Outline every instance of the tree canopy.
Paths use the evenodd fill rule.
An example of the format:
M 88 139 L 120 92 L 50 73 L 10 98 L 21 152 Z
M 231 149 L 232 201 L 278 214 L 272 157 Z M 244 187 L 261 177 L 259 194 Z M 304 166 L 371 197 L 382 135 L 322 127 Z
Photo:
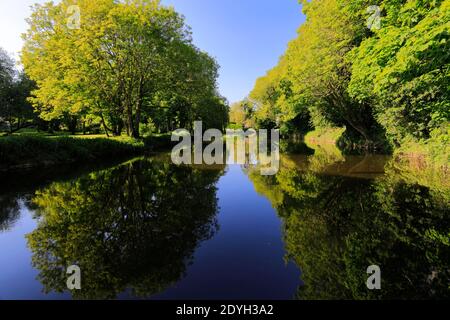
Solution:
M 391 146 L 396 147 L 408 141 L 428 141 L 432 136 L 446 135 L 449 122 L 450 102 L 449 91 L 450 49 L 449 44 L 450 0 L 432 1 L 380 0 L 373 2 L 362 0 L 314 0 L 301 2 L 307 21 L 298 29 L 298 37 L 290 42 L 285 53 L 280 59 L 278 65 L 258 80 L 249 96 L 255 104 L 255 121 L 262 126 L 271 123 L 281 128 L 285 127 L 292 133 L 299 125 L 291 125 L 294 120 L 310 121 L 314 128 L 347 127 L 346 135 L 367 146 L 381 147 L 387 141 Z M 372 4 L 379 12 L 379 17 L 373 15 Z M 374 22 L 368 26 L 368 21 Z
M 191 34 L 182 17 L 170 7 L 162 6 L 158 0 L 129 0 L 121 2 L 110 0 L 89 1 L 81 0 L 76 2 L 81 14 L 78 29 L 67 23 L 68 11 L 73 2 L 64 0 L 58 4 L 49 3 L 35 6 L 29 21 L 29 29 L 24 36 L 25 42 L 22 52 L 22 62 L 29 77 L 36 82 L 38 87 L 33 93 L 32 103 L 43 119 L 50 120 L 67 116 L 83 119 L 90 115 L 97 117 L 107 131 L 119 136 L 124 127 L 130 136 L 139 137 L 141 124 L 155 123 L 160 131 L 166 131 L 179 126 L 191 128 L 193 120 L 202 120 L 205 108 L 220 117 L 222 128 L 227 121 L 226 102 L 217 92 L 218 65 L 215 60 L 192 44 Z

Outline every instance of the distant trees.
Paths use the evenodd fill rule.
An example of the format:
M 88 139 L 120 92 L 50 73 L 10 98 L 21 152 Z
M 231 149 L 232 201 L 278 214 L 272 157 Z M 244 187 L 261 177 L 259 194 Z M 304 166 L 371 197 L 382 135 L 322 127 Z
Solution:
M 230 122 L 233 124 L 235 124 L 242 127 L 244 124 L 246 117 L 246 115 L 241 103 L 239 102 L 235 103 L 233 103 L 230 108 Z
M 238 127 L 245 128 L 250 128 L 254 127 L 254 121 L 253 117 L 254 113 L 254 109 L 253 105 L 248 99 L 241 101 L 237 102 L 231 105 L 230 110 L 230 123 L 231 123 Z
M 14 60 L 2 49 L 0 47 L 0 128 L 10 133 L 17 131 L 34 123 L 36 116 L 31 105 L 27 100 L 30 93 L 34 88 L 34 82 L 32 81 L 22 72 L 17 71 Z
M 4 93 L 13 80 L 14 76 L 14 62 L 12 58 L 2 49 L 0 49 L 0 87 L 2 91 L 0 92 Z
M 34 92 L 33 105 L 44 120 L 72 117 L 81 122 L 88 116 L 95 116 L 106 132 L 119 136 L 124 128 L 128 135 L 139 138 L 141 124 L 153 122 L 158 130 L 167 131 L 179 126 L 191 128 L 193 120 L 201 120 L 205 109 L 221 118 L 221 123 L 227 120 L 222 110 L 227 102 L 218 95 L 216 82 L 218 69 L 216 61 L 193 45 L 189 30 L 182 17 L 171 8 L 161 6 L 158 0 L 131 0 L 120 2 L 109 0 L 90 1 L 86 0 L 76 1 L 81 13 L 80 28 L 73 28 L 67 24 L 67 13 L 72 1 L 64 0 L 58 5 L 50 3 L 35 6 L 29 22 L 29 29 L 24 36 L 25 44 L 22 53 L 22 59 L 26 72 L 39 86 Z M 217 103 L 208 104 L 212 100 Z
M 380 145 L 387 139 L 393 147 L 410 140 L 425 141 L 434 134 L 438 134 L 448 126 L 450 109 L 449 85 L 450 47 L 448 27 L 450 20 L 450 0 L 430 1 L 398 1 L 382 0 L 369 2 L 364 0 L 314 0 L 301 2 L 308 20 L 298 29 L 298 38 L 291 41 L 286 52 L 280 59 L 278 65 L 257 81 L 249 96 L 256 106 L 254 118 L 258 125 L 274 125 L 292 132 L 299 126 L 299 120 L 305 122 L 310 121 L 315 128 L 346 127 L 348 136 L 362 145 Z M 378 5 L 381 20 L 375 23 L 373 28 L 367 26 L 371 13 L 367 11 L 370 5 Z

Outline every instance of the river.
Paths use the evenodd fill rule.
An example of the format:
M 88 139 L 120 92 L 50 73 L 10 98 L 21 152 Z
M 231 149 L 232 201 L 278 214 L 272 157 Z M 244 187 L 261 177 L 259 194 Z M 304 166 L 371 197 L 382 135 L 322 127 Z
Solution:
M 376 155 L 344 156 L 335 150 L 317 150 L 307 155 L 282 155 L 280 171 L 274 176 L 261 176 L 258 168 L 251 165 L 207 166 L 174 166 L 164 154 L 117 163 L 78 168 L 61 167 L 23 173 L 3 175 L 0 193 L 0 299 L 295 299 L 352 299 L 449 298 L 450 248 L 449 186 L 447 180 L 438 174 L 404 169 L 396 165 L 389 157 Z M 81 271 L 81 290 L 68 291 L 66 267 L 77 264 Z M 369 275 L 366 268 L 375 264 L 381 268 L 381 290 L 369 290 L 366 283 Z

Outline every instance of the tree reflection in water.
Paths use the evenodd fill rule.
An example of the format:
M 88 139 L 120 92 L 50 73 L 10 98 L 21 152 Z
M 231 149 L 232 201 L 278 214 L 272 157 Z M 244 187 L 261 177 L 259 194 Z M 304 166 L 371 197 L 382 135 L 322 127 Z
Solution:
M 7 194 L 0 194 L 0 232 L 9 230 L 15 223 L 20 217 L 20 205 L 18 197 L 12 194 L 5 193 Z
M 380 156 L 345 157 L 336 149 L 316 148 L 314 155 L 282 156 L 280 171 L 276 176 L 261 176 L 258 168 L 248 163 L 244 169 L 257 191 L 269 199 L 283 221 L 286 259 L 292 259 L 303 271 L 297 297 L 301 299 L 346 299 L 449 298 L 450 260 L 450 188 L 447 176 L 428 170 L 416 170 Z M 224 171 L 223 165 L 211 168 L 172 166 L 169 159 L 152 159 L 134 161 L 108 170 L 103 170 L 40 187 L 36 193 L 4 193 L 0 200 L 0 231 L 9 229 L 17 219 L 22 205 L 32 208 L 38 219 L 38 226 L 28 237 L 28 244 L 33 254 L 33 264 L 46 291 L 66 292 L 66 268 L 74 263 L 82 269 L 82 290 L 72 292 L 74 298 L 115 298 L 126 292 L 138 297 L 149 297 L 166 289 L 184 277 L 187 265 L 192 261 L 194 251 L 202 241 L 209 239 L 217 230 L 216 214 L 218 210 L 216 183 Z M 367 266 L 380 265 L 382 272 L 382 291 L 371 291 L 366 288 Z
M 167 161 L 152 159 L 135 161 L 109 170 L 99 171 L 68 182 L 57 182 L 37 192 L 32 200 L 39 218 L 38 226 L 28 237 L 28 242 L 33 254 L 33 266 L 39 270 L 39 279 L 44 285 L 46 291 L 66 292 L 66 268 L 74 263 L 82 269 L 82 290 L 72 292 L 74 298 L 114 298 L 126 290 L 131 290 L 132 294 L 139 297 L 148 297 L 162 291 L 182 278 L 196 248 L 200 242 L 211 237 L 217 231 L 216 213 L 218 209 L 215 184 L 224 170 L 202 170 L 198 168 L 173 166 Z
M 410 168 L 399 169 L 397 164 L 392 161 L 385 163 L 381 157 L 325 157 L 322 150 L 316 150 L 316 155 L 308 157 L 283 156 L 280 171 L 276 177 L 261 177 L 255 169 L 248 170 L 248 175 L 255 185 L 256 190 L 268 198 L 284 222 L 284 234 L 288 260 L 292 259 L 302 270 L 302 283 L 298 291 L 298 299 L 363 299 L 450 298 L 450 221 L 449 210 L 450 189 L 446 179 L 425 179 L 422 173 L 410 173 Z M 371 291 L 366 288 L 367 268 L 371 265 L 379 265 L 382 271 L 382 291 Z M 379 175 L 379 165 L 386 169 L 386 174 Z

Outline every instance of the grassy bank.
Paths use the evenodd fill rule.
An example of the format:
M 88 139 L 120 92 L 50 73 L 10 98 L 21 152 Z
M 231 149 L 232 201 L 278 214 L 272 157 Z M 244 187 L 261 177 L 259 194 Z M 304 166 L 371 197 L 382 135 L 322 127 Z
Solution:
M 403 141 L 401 146 L 391 151 L 389 147 L 381 146 L 381 153 L 393 154 L 395 161 L 412 168 L 419 170 L 433 170 L 446 173 L 450 172 L 450 129 L 441 129 L 432 133 L 431 138 L 423 141 L 417 141 L 412 139 Z M 346 153 L 357 151 L 365 152 L 358 148 L 358 143 L 353 141 L 346 136 L 346 132 L 345 128 L 320 128 L 308 133 L 305 137 L 306 144 L 311 148 L 316 149 L 316 146 L 323 148 L 337 147 Z
M 345 128 L 320 128 L 313 131 L 307 133 L 305 137 L 305 143 L 313 145 L 331 145 L 336 146 L 338 143 L 338 141 L 346 130 Z
M 435 191 L 447 193 L 447 199 L 450 199 L 450 172 L 448 168 L 443 170 L 442 167 L 435 168 L 429 164 L 419 166 L 414 162 L 400 158 L 394 158 L 385 168 L 388 173 L 410 184 L 416 184 L 427 187 Z
M 170 147 L 170 136 L 166 135 L 151 137 L 140 140 L 125 137 L 107 138 L 99 136 L 48 136 L 26 135 L 13 135 L 15 136 L 0 137 L 0 170 L 4 171 L 12 169 L 27 168 L 52 165 L 64 163 L 85 163 L 105 160 L 118 159 L 143 154 L 147 152 L 157 151 L 165 148 Z
M 394 154 L 394 158 L 399 162 L 405 163 L 418 170 L 434 170 L 443 171 L 446 173 L 450 173 L 450 129 L 433 131 L 431 138 L 425 141 L 416 141 L 412 140 L 404 142 L 401 147 L 395 150 Z

